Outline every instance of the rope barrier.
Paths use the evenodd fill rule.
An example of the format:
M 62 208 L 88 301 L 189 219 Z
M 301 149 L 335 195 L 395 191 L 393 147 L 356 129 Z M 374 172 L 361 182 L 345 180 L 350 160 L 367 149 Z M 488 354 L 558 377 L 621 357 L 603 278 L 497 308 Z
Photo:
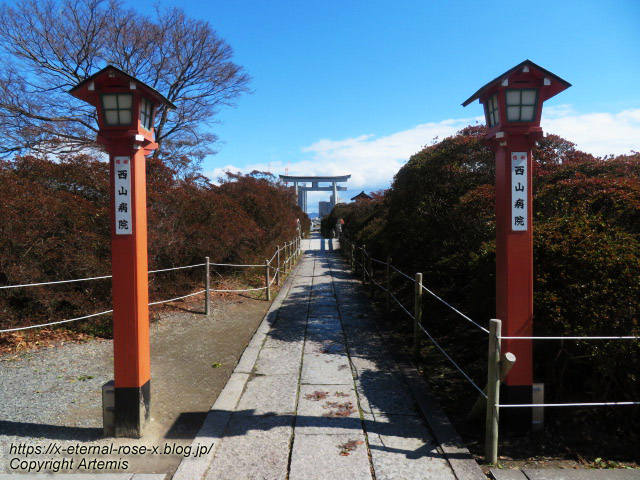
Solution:
M 415 282 L 415 279 L 409 276 L 400 270 L 398 269 L 394 266 L 390 264 L 390 267 L 408 279 L 413 282 Z
M 423 285 L 422 284 L 422 289 L 430 294 L 442 303 L 448 307 L 481 330 L 489 334 L 489 330 L 483 327 L 461 312 L 454 307 L 449 304 L 437 295 Z M 505 338 L 504 336 L 500 338 Z
M 506 405 L 498 404 L 494 406 L 501 408 L 513 408 L 536 407 L 578 407 L 601 406 L 619 406 L 640 405 L 640 402 L 598 402 L 594 403 L 570 403 L 548 404 L 504 404 Z
M 372 283 L 382 289 L 383 291 L 388 292 L 388 290 L 384 287 L 378 283 L 372 278 L 371 281 Z
M 269 266 L 273 260 L 274 260 L 278 253 L 278 250 L 277 250 L 268 262 Z
M 264 263 L 263 265 L 252 265 L 236 264 L 232 264 L 214 263 L 210 263 L 211 266 L 221 266 L 240 267 L 264 267 Z
M 618 336 L 586 337 L 571 336 L 543 337 L 520 337 L 502 336 L 498 338 L 512 340 L 640 340 L 640 337 L 636 336 Z
M 0 333 L 5 333 L 62 324 L 94 317 L 114 312 L 112 310 L 108 310 L 102 312 L 64 320 L 29 326 L 0 330 Z M 7 289 L 48 285 L 59 284 L 113 278 L 109 275 L 107 276 L 87 277 L 87 278 L 27 284 L 0 286 L 0 289 Z M 262 287 L 245 289 L 209 289 L 210 292 L 231 292 L 233 293 L 266 290 L 268 286 Z M 208 290 L 202 290 L 194 293 L 162 301 L 152 302 L 147 305 L 151 306 L 171 302 L 198 295 Z M 205 263 L 148 271 L 148 274 L 205 266 L 208 264 Z M 258 267 L 264 267 L 264 265 L 234 264 L 210 263 L 209 265 L 218 266 L 241 267 L 247 267 L 251 268 Z M 268 265 L 268 268 L 273 268 L 276 272 L 280 272 L 280 268 L 275 268 Z M 277 251 L 268 263 L 270 264 L 276 256 L 278 252 Z M 286 261 L 290 261 L 295 256 L 294 252 Z M 275 275 L 269 285 L 269 288 L 276 280 Z
M 433 343 L 458 370 L 475 388 L 484 398 L 487 398 L 487 394 L 479 387 L 476 384 L 462 369 L 446 352 L 433 338 L 423 326 L 419 324 L 420 329 L 426 334 Z
M 380 264 L 387 265 L 387 262 L 384 262 L 376 259 L 372 257 L 371 256 L 371 260 Z
M 178 300 L 186 298 L 200 294 L 205 292 L 207 290 L 201 290 L 201 291 L 183 296 L 174 298 L 168 300 L 153 302 L 148 304 L 149 306 L 167 303 Z
M 267 288 L 265 287 L 256 287 L 258 288 L 240 289 L 220 290 L 211 289 L 208 291 L 213 292 L 244 292 L 253 291 L 264 290 Z
M 102 279 L 111 278 L 111 275 L 105 276 L 92 277 L 80 279 L 67 280 L 59 281 L 45 282 L 29 284 L 15 285 L 4 286 L 0 286 L 0 289 L 6 289 L 26 287 L 31 287 L 36 286 L 58 284 L 76 282 L 94 280 Z
M 188 266 L 176 267 L 164 269 L 155 270 L 147 272 L 150 273 L 148 274 L 176 270 L 191 268 L 203 266 L 206 266 L 206 263 L 202 263 L 200 264 L 190 265 Z
M 0 333 L 3 333 L 37 328 L 54 325 L 66 323 L 70 322 L 84 319 L 98 316 L 113 312 L 113 310 L 109 310 L 102 312 L 88 315 L 81 317 L 54 322 L 42 324 L 31 326 L 0 330 Z
M 415 319 L 414 315 L 410 313 L 398 299 L 392 294 L 394 293 L 389 292 L 390 295 L 396 302 L 410 317 L 411 318 L 415 320 Z

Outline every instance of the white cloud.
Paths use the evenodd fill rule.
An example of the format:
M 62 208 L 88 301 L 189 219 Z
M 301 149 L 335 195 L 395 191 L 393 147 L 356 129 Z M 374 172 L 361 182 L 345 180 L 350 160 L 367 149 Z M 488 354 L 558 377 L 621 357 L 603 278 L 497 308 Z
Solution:
M 389 187 L 395 174 L 410 157 L 437 138 L 442 139 L 455 133 L 466 126 L 485 122 L 481 116 L 477 118 L 450 119 L 435 123 L 426 123 L 390 135 L 378 137 L 373 134 L 364 134 L 353 138 L 339 139 L 321 139 L 299 150 L 308 158 L 289 164 L 289 175 L 352 175 L 346 186 L 350 190 L 341 194 L 341 198 L 347 198 L 363 189 L 367 192 Z M 560 105 L 544 109 L 542 126 L 545 133 L 553 133 L 577 144 L 578 149 L 600 156 L 611 154 L 624 154 L 640 150 L 640 109 L 631 109 L 616 113 L 600 113 L 576 114 L 571 105 Z M 214 181 L 228 170 L 235 172 L 240 171 L 247 173 L 253 170 L 268 171 L 270 166 L 273 172 L 283 170 L 281 162 L 267 163 L 263 162 L 237 167 L 230 165 L 205 173 Z M 309 194 L 309 210 L 315 210 L 315 201 L 328 199 L 326 192 Z
M 577 144 L 577 148 L 597 156 L 602 156 L 610 154 L 629 154 L 631 150 L 640 151 L 640 109 L 632 109 L 623 111 L 619 113 L 599 113 L 575 114 L 569 109 L 559 116 L 554 110 L 548 118 L 546 108 L 543 112 L 542 128 L 545 132 L 553 133 Z
M 386 136 L 380 137 L 370 134 L 339 140 L 323 139 L 301 149 L 303 153 L 312 154 L 312 159 L 291 164 L 290 175 L 335 175 L 352 174 L 347 186 L 352 190 L 372 190 L 388 187 L 397 171 L 412 155 L 437 138 L 441 139 L 454 134 L 459 130 L 479 119 L 469 118 L 465 119 L 451 119 L 436 123 L 421 124 L 415 127 Z

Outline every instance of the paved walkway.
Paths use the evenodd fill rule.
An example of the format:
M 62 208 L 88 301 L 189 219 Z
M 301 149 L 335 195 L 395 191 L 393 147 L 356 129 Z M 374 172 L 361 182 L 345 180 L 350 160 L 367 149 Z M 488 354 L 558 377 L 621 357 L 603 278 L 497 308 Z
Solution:
M 202 478 L 212 479 L 353 479 L 486 478 L 464 450 L 455 445 L 449 447 L 453 464 L 458 466 L 458 474 L 439 446 L 413 397 L 402 370 L 391 357 L 373 321 L 371 305 L 344 267 L 342 259 L 331 250 L 338 248 L 337 242 L 314 237 L 312 241 L 303 241 L 306 253 L 278 297 L 244 354 L 225 389 L 218 399 L 194 443 L 210 450 L 202 457 L 185 459 L 174 476 L 175 480 Z

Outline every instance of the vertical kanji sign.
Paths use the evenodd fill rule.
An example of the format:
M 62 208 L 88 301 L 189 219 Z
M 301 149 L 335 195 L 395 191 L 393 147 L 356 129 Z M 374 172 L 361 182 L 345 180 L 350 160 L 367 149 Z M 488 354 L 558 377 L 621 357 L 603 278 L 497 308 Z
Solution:
M 528 194 L 529 190 L 528 181 L 527 162 L 528 152 L 511 152 L 511 213 L 512 231 L 526 231 L 528 227 Z
M 131 184 L 131 171 L 130 167 L 131 161 L 130 157 L 126 156 L 118 156 L 114 158 L 115 169 L 114 176 L 114 191 L 113 195 L 115 218 L 115 223 L 114 230 L 116 235 L 130 235 L 132 232 L 131 213 L 132 209 L 131 197 L 132 193 Z

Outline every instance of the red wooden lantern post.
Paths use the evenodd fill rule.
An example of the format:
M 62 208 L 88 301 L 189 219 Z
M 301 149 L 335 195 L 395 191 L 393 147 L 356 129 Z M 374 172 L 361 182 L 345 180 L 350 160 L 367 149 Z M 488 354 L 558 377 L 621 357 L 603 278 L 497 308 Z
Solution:
M 531 337 L 533 332 L 533 258 L 532 191 L 532 149 L 543 134 L 540 123 L 543 102 L 571 86 L 569 83 L 530 61 L 526 60 L 485 85 L 464 102 L 463 107 L 478 99 L 483 104 L 488 130 L 484 140 L 495 153 L 496 163 L 496 317 L 503 321 L 502 336 Z M 500 394 L 502 404 L 532 404 L 533 357 L 531 340 L 506 340 L 502 340 L 502 351 L 515 353 L 516 362 L 506 378 Z M 503 419 L 507 427 L 513 430 L 530 430 L 532 409 L 528 408 L 506 409 Z
M 114 413 L 115 435 L 119 437 L 141 437 L 150 416 L 150 359 L 149 336 L 147 237 L 145 157 L 158 147 L 154 140 L 153 119 L 158 108 L 176 108 L 171 102 L 150 87 L 113 66 L 108 66 L 71 89 L 69 93 L 97 108 L 99 130 L 97 141 L 105 147 L 109 155 L 110 163 L 113 321 L 114 337 L 114 350 L 115 406 Z

